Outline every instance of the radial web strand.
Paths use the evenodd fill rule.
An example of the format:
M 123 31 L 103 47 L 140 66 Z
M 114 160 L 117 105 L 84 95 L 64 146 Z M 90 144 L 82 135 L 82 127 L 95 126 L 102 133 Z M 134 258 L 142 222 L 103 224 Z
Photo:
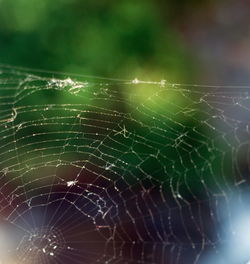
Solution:
M 101 263 L 118 264 L 205 263 L 210 252 L 218 252 L 221 261 L 226 258 L 223 254 L 223 247 L 230 241 L 226 232 L 233 233 L 235 229 L 232 223 L 227 231 L 221 227 L 224 223 L 233 219 L 232 201 L 246 190 L 249 184 L 250 132 L 250 86 L 220 86 L 173 84 L 163 81 L 124 80 L 70 75 L 30 70 L 0 65 L 0 211 L 1 221 L 0 230 L 5 241 L 0 243 L 0 260 L 4 263 L 44 264 L 51 263 Z

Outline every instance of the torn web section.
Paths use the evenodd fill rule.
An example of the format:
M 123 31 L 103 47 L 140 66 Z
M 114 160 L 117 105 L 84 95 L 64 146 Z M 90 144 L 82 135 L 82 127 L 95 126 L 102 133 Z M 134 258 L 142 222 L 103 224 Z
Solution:
M 15 177 L 14 173 L 21 170 L 21 165 L 17 153 L 17 146 L 16 133 L 17 125 L 16 121 L 18 117 L 18 109 L 16 109 L 17 97 L 22 89 L 22 85 L 26 82 L 27 74 L 17 73 L 14 70 L 6 71 L 3 69 L 1 72 L 1 89 L 0 93 L 1 103 L 1 120 L 0 124 L 1 128 L 1 149 L 0 153 L 1 157 L 1 174 L 3 198 L 4 203 L 2 208 L 6 208 L 7 205 L 10 205 L 17 196 L 15 192 L 13 194 L 15 186 L 11 185 L 11 180 L 14 180 L 17 185 L 22 186 L 22 182 L 20 178 Z M 5 191 L 9 192 L 11 193 L 5 193 Z
M 16 95 L 18 92 L 21 83 L 25 78 L 25 76 L 19 75 L 18 76 L 10 72 L 1 71 L 0 92 L 0 115 L 1 137 L 1 170 L 3 177 L 9 172 L 10 168 L 15 166 L 16 163 L 18 163 L 15 150 L 15 132 L 13 128 L 13 123 L 17 116 L 17 110 L 15 109 Z
M 13 226 L 8 217 L 16 210 L 17 214 L 20 214 L 25 207 L 23 203 L 24 200 L 18 195 L 21 193 L 25 193 L 24 185 L 22 179 L 18 175 L 22 171 L 20 162 L 17 153 L 16 136 L 15 132 L 16 128 L 16 120 L 18 115 L 18 111 L 16 108 L 17 96 L 21 89 L 23 84 L 27 78 L 27 74 L 17 73 L 13 70 L 7 71 L 3 70 L 1 71 L 0 92 L 0 157 L 0 181 L 1 185 L 0 200 L 0 207 L 1 235 L 2 239 L 1 246 L 1 257 L 4 258 L 3 261 L 10 255 L 10 252 L 14 252 L 21 237 L 24 232 L 21 227 Z

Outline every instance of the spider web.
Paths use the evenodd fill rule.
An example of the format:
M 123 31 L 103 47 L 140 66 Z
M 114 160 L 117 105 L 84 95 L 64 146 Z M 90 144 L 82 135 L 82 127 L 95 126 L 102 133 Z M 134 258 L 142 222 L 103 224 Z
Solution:
M 220 252 L 222 243 L 227 243 L 222 225 L 225 218 L 231 219 L 230 206 L 233 192 L 241 193 L 248 186 L 249 165 L 249 87 L 170 84 L 164 80 L 155 82 L 98 78 L 89 76 L 79 76 L 29 70 L 1 65 L 0 86 L 0 187 L 1 231 L 5 240 L 0 246 L 2 263 L 111 263 L 204 263 L 209 252 Z M 220 214 L 221 204 L 228 210 Z

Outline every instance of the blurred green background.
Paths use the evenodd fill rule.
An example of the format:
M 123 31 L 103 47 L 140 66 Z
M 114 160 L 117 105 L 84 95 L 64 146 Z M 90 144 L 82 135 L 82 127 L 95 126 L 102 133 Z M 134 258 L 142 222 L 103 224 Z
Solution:
M 150 0 L 96 1 L 66 0 L 54 1 L 44 0 L 40 1 L 34 0 L 0 0 L 0 62 L 12 65 L 85 74 L 89 74 L 97 76 L 131 78 L 137 77 L 143 79 L 165 79 L 173 81 L 186 81 L 195 78 L 195 68 L 194 57 L 190 53 L 180 33 L 177 29 L 177 22 L 182 20 L 182 15 L 189 11 L 190 6 L 194 8 L 204 5 L 207 1 L 201 4 L 197 1 L 160 1 Z

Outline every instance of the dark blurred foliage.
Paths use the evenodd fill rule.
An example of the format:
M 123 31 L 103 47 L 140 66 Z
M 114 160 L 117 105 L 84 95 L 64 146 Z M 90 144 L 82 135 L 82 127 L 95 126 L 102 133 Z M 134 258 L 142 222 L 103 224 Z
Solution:
M 201 5 L 198 1 L 155 1 L 151 0 L 141 1 L 126 0 L 120 1 L 87 1 L 71 0 L 51 1 L 45 0 L 41 1 L 27 0 L 2 0 L 0 4 L 0 48 L 1 52 L 0 61 L 4 63 L 42 69 L 75 72 L 82 74 L 90 74 L 112 77 L 133 77 L 138 76 L 150 78 L 165 78 L 173 80 L 190 80 L 194 72 L 194 66 L 192 58 L 189 54 L 184 42 L 175 27 L 176 19 L 180 19 L 190 6 Z

